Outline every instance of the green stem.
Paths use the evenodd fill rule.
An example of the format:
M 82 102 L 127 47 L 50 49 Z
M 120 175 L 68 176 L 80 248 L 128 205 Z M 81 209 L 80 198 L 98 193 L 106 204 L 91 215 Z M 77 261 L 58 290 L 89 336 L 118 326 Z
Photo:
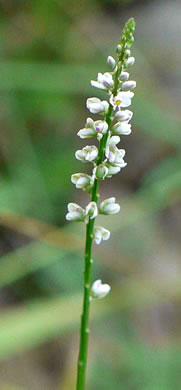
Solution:
M 76 390 L 85 390 L 86 369 L 87 363 L 88 342 L 89 332 L 88 324 L 89 320 L 90 299 L 91 291 L 91 284 L 92 258 L 92 248 L 94 225 L 95 219 L 90 219 L 89 217 L 89 222 L 87 223 L 86 232 L 85 257 L 84 282 L 84 290 L 83 305 L 83 309 L 81 317 L 80 342 L 80 346 L 79 353 L 77 375 L 77 381 Z M 110 105 L 107 113 L 105 119 L 108 125 L 108 129 L 106 134 L 102 138 L 99 145 L 98 157 L 97 159 L 96 166 L 102 163 L 104 158 L 105 150 L 110 128 L 113 119 L 112 117 L 113 109 L 112 105 Z M 95 179 L 92 191 L 91 201 L 97 203 L 99 195 L 98 193 L 99 181 Z M 119 76 L 123 66 L 119 66 L 117 71 L 115 75 L 115 82 L 113 91 L 113 95 L 116 96 L 118 88 L 119 82 Z

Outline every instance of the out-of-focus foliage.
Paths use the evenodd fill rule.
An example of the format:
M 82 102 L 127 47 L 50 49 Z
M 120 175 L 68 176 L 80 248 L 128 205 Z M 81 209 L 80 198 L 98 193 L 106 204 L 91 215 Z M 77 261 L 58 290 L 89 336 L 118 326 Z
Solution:
M 122 139 L 122 147 L 126 149 L 127 168 L 114 179 L 102 183 L 100 193 L 102 198 L 115 195 L 121 204 L 121 214 L 112 218 L 100 218 L 100 223 L 112 231 L 111 240 L 100 247 L 94 248 L 94 263 L 93 278 L 101 278 L 112 285 L 112 293 L 106 300 L 93 303 L 91 314 L 91 331 L 87 390 L 103 389 L 108 390 L 178 390 L 180 386 L 180 329 L 181 325 L 180 308 L 181 291 L 180 282 L 180 243 L 181 225 L 180 221 L 181 173 L 181 119 L 179 95 L 181 86 L 180 21 L 181 2 L 161 1 L 116 0 L 96 1 L 24 1 L 0 0 L 0 163 L 0 285 L 1 289 L 0 352 L 0 390 L 74 389 L 78 339 L 78 328 L 81 304 L 84 234 L 84 226 L 65 223 L 66 204 L 71 200 L 85 205 L 89 199 L 86 194 L 76 191 L 70 181 L 71 174 L 82 170 L 81 164 L 74 159 L 74 153 L 81 143 L 76 134 L 84 125 L 88 113 L 85 108 L 85 99 L 89 96 L 105 96 L 90 87 L 89 79 L 95 79 L 97 72 L 107 70 L 106 56 L 114 53 L 114 48 L 120 36 L 121 28 L 128 17 L 134 16 L 137 24 L 136 37 L 133 53 L 136 57 L 136 65 L 131 71 L 131 79 L 138 81 L 133 107 L 133 135 Z

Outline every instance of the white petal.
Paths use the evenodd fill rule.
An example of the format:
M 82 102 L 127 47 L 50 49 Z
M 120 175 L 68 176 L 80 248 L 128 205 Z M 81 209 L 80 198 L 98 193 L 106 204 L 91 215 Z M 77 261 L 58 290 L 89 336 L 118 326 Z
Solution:
M 110 237 L 110 231 L 104 228 L 102 228 L 102 239 L 104 240 L 108 240 Z
M 75 155 L 76 159 L 81 160 L 79 161 L 84 161 L 85 157 L 85 153 L 81 150 L 79 150 L 75 152 Z
M 121 169 L 120 165 L 119 167 L 110 165 L 108 167 L 109 172 L 108 170 L 108 176 L 106 177 L 109 177 L 120 172 Z
M 86 128 L 79 130 L 80 131 L 76 134 L 82 139 L 87 138 L 91 138 L 96 136 L 96 132 L 91 128 Z
M 95 129 L 94 122 L 92 118 L 88 117 L 86 121 L 86 126 L 84 127 L 89 128 Z
M 107 205 L 105 209 L 108 214 L 115 214 L 119 212 L 120 211 L 120 207 L 119 205 L 115 203 L 116 204 L 111 204 Z
M 111 144 L 117 145 L 120 141 L 120 137 L 118 136 L 113 136 L 109 139 L 108 143 L 109 142 L 108 144 L 112 145 Z
M 99 245 L 100 244 L 102 240 L 102 236 L 100 232 L 101 231 L 96 231 L 95 235 L 94 236 L 94 240 L 97 245 Z
M 106 89 L 104 85 L 101 83 L 97 81 L 91 80 L 91 86 L 92 86 L 99 89 L 104 89 L 102 90 Z
M 81 208 L 80 207 L 78 204 L 74 203 L 69 203 L 67 207 L 69 212 L 73 212 L 78 210 L 77 209 Z
M 102 284 L 102 281 L 100 280 L 98 280 L 94 282 L 91 289 L 93 298 L 98 298 L 100 299 L 106 296 L 109 292 L 111 288 L 110 287 L 108 284 Z

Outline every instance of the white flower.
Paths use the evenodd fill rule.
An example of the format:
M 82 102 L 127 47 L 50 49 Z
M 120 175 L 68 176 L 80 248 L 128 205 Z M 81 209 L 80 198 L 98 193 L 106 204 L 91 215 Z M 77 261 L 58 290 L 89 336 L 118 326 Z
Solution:
M 131 90 L 135 88 L 136 88 L 136 81 L 132 80 L 128 80 L 130 81 L 125 81 L 122 85 L 122 87 L 121 85 L 122 90 L 126 91 Z
M 126 122 L 130 121 L 133 115 L 133 112 L 129 110 L 120 110 L 118 111 L 117 111 L 115 115 L 115 119 L 117 119 L 117 120 Z
M 85 210 L 77 204 L 75 203 L 69 203 L 68 206 L 68 213 L 66 215 L 66 219 L 69 221 L 84 221 L 86 216 Z
M 100 226 L 96 226 L 94 229 L 94 240 L 97 245 L 99 245 L 100 244 L 102 240 L 108 240 L 110 237 L 110 231 Z
M 75 155 L 76 159 L 77 159 L 83 162 L 92 162 L 96 160 L 98 154 L 98 150 L 96 146 L 92 145 L 93 146 L 87 146 L 85 147 L 81 150 L 76 151 Z
M 98 81 L 95 81 L 91 80 L 91 85 L 94 87 L 101 89 L 108 89 L 113 87 L 114 83 L 112 76 L 109 72 L 107 72 L 103 74 L 102 73 L 98 73 L 97 80 Z
M 107 101 L 102 101 L 98 98 L 92 97 L 94 98 L 88 98 L 86 104 L 86 105 L 90 112 L 94 114 L 99 113 L 106 113 L 108 110 L 109 105 Z
M 134 57 L 130 57 L 125 61 L 125 65 L 127 66 L 131 66 L 134 65 L 135 61 L 135 58 Z
M 113 177 L 111 176 L 120 172 L 121 168 L 120 166 L 114 166 L 109 163 L 106 163 L 106 167 L 108 168 L 108 173 L 106 177 L 108 178 Z
M 93 180 L 92 177 L 86 174 L 82 173 L 76 173 L 71 176 L 71 180 L 74 185 L 75 183 L 75 185 L 77 189 L 81 189 L 85 190 L 90 189 L 90 188 L 93 184 Z
M 108 129 L 108 125 L 106 121 L 102 121 L 100 120 L 94 121 L 90 118 L 87 118 L 85 128 L 81 129 L 77 134 L 80 138 L 84 139 L 85 138 L 90 138 L 97 137 L 98 139 L 102 138 L 102 135 L 106 133 Z
M 111 288 L 108 284 L 102 284 L 102 281 L 100 280 L 96 280 L 93 284 L 91 288 L 92 298 L 96 298 L 101 299 L 105 297 L 110 292 Z
M 124 149 L 118 149 L 114 143 L 111 143 L 106 146 L 105 154 L 107 158 L 109 163 L 115 166 L 117 166 L 121 168 L 123 168 L 128 164 L 124 161 L 125 151 Z
M 120 76 L 120 80 L 123 81 L 127 81 L 129 78 L 129 73 L 124 71 L 122 72 L 121 72 Z
M 119 110 L 122 106 L 122 108 L 127 107 L 131 105 L 131 99 L 134 95 L 134 93 L 130 91 L 125 91 L 121 92 L 120 92 L 115 96 L 111 95 L 110 99 L 110 103 L 112 104 L 114 110 L 118 108 Z
M 127 135 L 131 134 L 131 125 L 126 122 L 118 122 L 112 127 L 111 132 L 112 130 L 112 134 L 119 135 Z
M 93 169 L 93 178 L 95 175 L 96 179 L 100 180 L 104 180 L 108 173 L 108 168 L 103 164 L 101 164 L 99 165 Z
M 80 138 L 84 139 L 85 138 L 91 138 L 96 136 L 96 134 L 94 122 L 91 118 L 87 118 L 85 128 L 81 129 L 77 134 Z
M 108 56 L 107 58 L 107 62 L 111 67 L 113 70 L 116 68 L 116 63 L 115 59 L 111 56 Z
M 85 213 L 86 211 L 86 216 L 89 216 L 91 220 L 92 219 L 96 218 L 96 217 L 98 213 L 97 204 L 94 202 L 90 202 L 86 207 Z
M 115 197 L 112 197 L 107 199 L 102 202 L 101 203 L 99 207 L 99 210 L 100 214 L 108 215 L 112 215 L 118 213 L 120 211 L 120 207 L 119 204 L 115 203 Z

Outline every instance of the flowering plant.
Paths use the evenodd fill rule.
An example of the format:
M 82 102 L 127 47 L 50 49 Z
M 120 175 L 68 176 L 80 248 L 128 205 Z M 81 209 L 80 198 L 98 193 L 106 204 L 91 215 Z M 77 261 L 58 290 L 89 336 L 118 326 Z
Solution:
M 111 177 L 121 171 L 127 164 L 124 160 L 126 150 L 117 148 L 117 145 L 120 141 L 120 136 L 131 134 L 131 126 L 129 122 L 134 114 L 126 108 L 131 105 L 131 100 L 135 94 L 131 91 L 136 87 L 136 82 L 129 79 L 128 67 L 135 63 L 135 58 L 131 56 L 130 49 L 134 40 L 135 22 L 132 17 L 125 25 L 120 42 L 116 47 L 117 62 L 112 56 L 108 56 L 107 60 L 108 64 L 111 68 L 111 72 L 98 73 L 97 80 L 90 82 L 92 86 L 105 91 L 108 96 L 108 101 L 105 100 L 101 101 L 98 97 L 87 98 L 86 105 L 91 114 L 100 114 L 103 118 L 95 121 L 91 118 L 87 119 L 85 127 L 78 132 L 78 136 L 83 139 L 96 138 L 99 144 L 98 146 L 86 146 L 76 152 L 75 157 L 84 163 L 90 163 L 93 165 L 92 174 L 78 173 L 72 175 L 71 180 L 77 189 L 82 189 L 90 194 L 91 200 L 85 209 L 74 203 L 69 203 L 66 218 L 69 221 L 82 221 L 86 223 L 85 261 L 84 282 L 84 287 L 83 310 L 81 319 L 80 344 L 78 363 L 77 385 L 76 390 L 85 390 L 86 367 L 87 363 L 88 338 L 89 332 L 88 326 L 90 302 L 94 299 L 105 297 L 110 291 L 111 287 L 107 284 L 102 284 L 102 280 L 97 280 L 91 285 L 92 253 L 92 245 L 93 241 L 99 245 L 103 240 L 108 240 L 110 236 L 110 231 L 100 226 L 95 226 L 95 219 L 98 214 L 111 215 L 118 213 L 121 210 L 114 197 L 104 200 L 98 205 L 98 200 L 99 196 L 98 192 L 99 182 Z

